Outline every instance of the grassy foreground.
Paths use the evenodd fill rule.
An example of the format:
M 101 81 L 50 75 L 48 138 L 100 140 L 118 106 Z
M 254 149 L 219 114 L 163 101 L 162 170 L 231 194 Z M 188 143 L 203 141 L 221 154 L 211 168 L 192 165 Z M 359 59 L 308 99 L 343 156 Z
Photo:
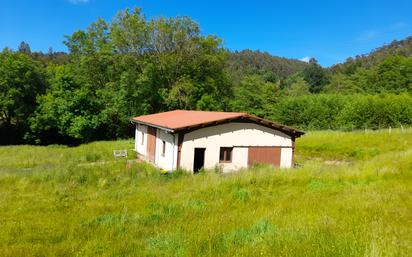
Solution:
M 412 132 L 382 131 L 365 133 L 313 132 L 298 140 L 296 152 L 300 168 L 289 170 L 278 170 L 263 166 L 227 175 L 216 174 L 212 171 L 194 176 L 180 173 L 162 177 L 157 170 L 144 163 L 134 164 L 127 169 L 125 159 L 113 161 L 112 149 L 132 149 L 133 141 L 98 142 L 73 148 L 54 146 L 45 147 L 29 146 L 0 147 L 0 256 L 412 256 Z

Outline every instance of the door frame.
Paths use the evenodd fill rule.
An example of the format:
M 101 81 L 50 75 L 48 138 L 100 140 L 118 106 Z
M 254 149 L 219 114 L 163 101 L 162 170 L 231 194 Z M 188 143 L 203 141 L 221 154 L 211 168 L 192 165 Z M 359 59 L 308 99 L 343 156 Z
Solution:
M 200 147 L 196 147 L 195 149 L 194 147 L 193 164 L 193 173 L 195 173 L 199 172 L 200 169 L 204 168 L 205 158 L 205 154 L 206 148 Z M 197 154 L 196 153 L 198 152 L 202 152 L 203 157 L 201 161 L 202 165 L 197 165 L 196 158 Z

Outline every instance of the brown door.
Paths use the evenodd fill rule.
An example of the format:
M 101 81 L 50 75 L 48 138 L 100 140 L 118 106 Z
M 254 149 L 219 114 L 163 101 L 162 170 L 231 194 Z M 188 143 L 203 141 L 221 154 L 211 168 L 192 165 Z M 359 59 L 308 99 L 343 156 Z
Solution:
M 147 139 L 147 154 L 149 161 L 155 162 L 156 141 L 156 133 L 157 129 L 149 126 L 148 129 L 147 134 L 148 132 Z
M 248 152 L 248 166 L 250 166 L 254 164 L 255 163 L 261 163 L 270 164 L 277 167 L 280 166 L 281 152 L 281 148 L 279 147 L 249 147 Z

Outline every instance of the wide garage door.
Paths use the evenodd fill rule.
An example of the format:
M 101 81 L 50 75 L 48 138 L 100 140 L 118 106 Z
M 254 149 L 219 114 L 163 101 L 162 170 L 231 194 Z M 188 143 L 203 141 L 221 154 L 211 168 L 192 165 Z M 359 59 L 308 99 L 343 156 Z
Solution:
M 248 152 L 248 166 L 250 166 L 254 164 L 255 163 L 261 163 L 270 164 L 274 166 L 280 166 L 281 154 L 281 148 L 279 147 L 249 147 Z

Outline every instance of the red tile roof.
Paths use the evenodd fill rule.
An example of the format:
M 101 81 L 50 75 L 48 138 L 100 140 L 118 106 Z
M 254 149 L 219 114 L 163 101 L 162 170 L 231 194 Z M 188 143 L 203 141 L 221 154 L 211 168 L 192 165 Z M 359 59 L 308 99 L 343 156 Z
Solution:
M 201 111 L 179 110 L 171 111 L 153 114 L 140 116 L 132 118 L 132 121 L 174 131 L 196 127 L 204 125 L 224 123 L 233 119 L 243 119 L 250 120 L 257 123 L 261 123 L 264 125 L 272 127 L 276 129 L 294 134 L 298 136 L 302 135 L 304 132 L 293 128 L 260 118 L 246 113 L 234 112 L 219 112 Z
M 231 118 L 236 118 L 245 115 L 245 113 L 223 112 L 194 111 L 182 110 L 175 110 L 173 111 L 165 112 L 161 113 L 153 114 L 134 117 L 133 120 L 144 123 L 151 124 L 161 127 L 175 130 L 176 129 L 182 128 L 195 125 L 198 125 L 215 121 L 228 119 Z

